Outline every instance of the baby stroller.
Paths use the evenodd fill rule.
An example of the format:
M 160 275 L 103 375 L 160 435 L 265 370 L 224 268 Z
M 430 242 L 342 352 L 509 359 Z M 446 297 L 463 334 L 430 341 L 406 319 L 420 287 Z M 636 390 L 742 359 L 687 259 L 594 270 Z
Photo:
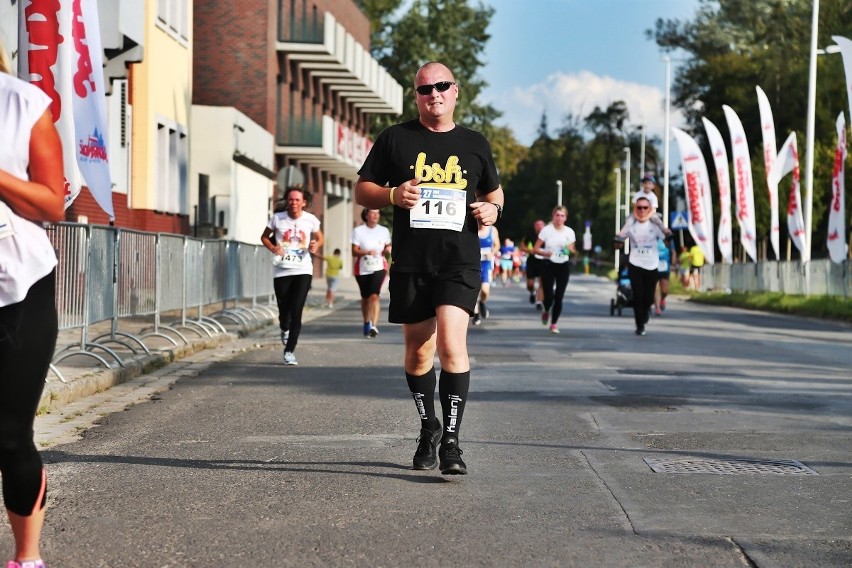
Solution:
M 631 284 L 628 275 L 627 267 L 625 266 L 618 275 L 616 291 L 615 297 L 610 300 L 610 316 L 615 315 L 616 311 L 621 317 L 623 308 L 628 307 L 632 307 L 632 301 L 633 297 Z

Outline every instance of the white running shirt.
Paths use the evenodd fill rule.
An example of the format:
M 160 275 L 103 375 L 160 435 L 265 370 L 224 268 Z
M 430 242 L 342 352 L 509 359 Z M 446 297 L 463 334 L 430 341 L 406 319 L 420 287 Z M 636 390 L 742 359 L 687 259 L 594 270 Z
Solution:
M 52 271 L 57 264 L 57 259 L 52 245 L 42 225 L 20 217 L 0 200 L 0 280 L 0 307 L 18 303 L 24 299 L 30 287 Z M 0 71 L 0 168 L 20 179 L 28 180 L 29 147 L 32 128 L 50 105 L 50 98 L 39 88 Z
M 542 229 L 537 238 L 543 241 L 543 249 L 552 253 L 550 257 L 543 257 L 544 259 L 549 260 L 553 263 L 560 264 L 567 262 L 569 258 L 568 246 L 576 241 L 576 237 L 574 231 L 570 227 L 564 226 L 558 231 L 551 222 Z
M 351 235 L 351 244 L 356 245 L 364 252 L 375 250 L 380 252 L 378 256 L 363 256 L 359 257 L 356 275 L 365 275 L 384 270 L 384 258 L 382 254 L 386 246 L 391 243 L 391 236 L 389 230 L 385 227 L 378 224 L 372 228 L 368 227 L 365 223 L 354 228 Z
M 285 276 L 306 275 L 313 275 L 313 263 L 311 255 L 308 249 L 312 234 L 320 231 L 320 222 L 317 217 L 310 213 L 303 211 L 298 219 L 292 219 L 285 210 L 274 214 L 267 226 L 273 230 L 276 241 L 285 251 L 285 255 L 281 257 L 275 257 L 275 265 L 274 278 Z
M 630 240 L 630 244 L 629 263 L 647 270 L 657 270 L 659 265 L 659 253 L 657 241 L 665 236 L 662 230 L 657 226 L 648 220 L 641 222 L 634 219 L 632 223 L 628 221 L 628 225 L 624 231 Z

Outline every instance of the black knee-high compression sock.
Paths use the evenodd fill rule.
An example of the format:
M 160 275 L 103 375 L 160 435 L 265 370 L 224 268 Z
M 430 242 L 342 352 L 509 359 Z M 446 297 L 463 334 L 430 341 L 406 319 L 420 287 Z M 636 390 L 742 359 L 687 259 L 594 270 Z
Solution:
M 452 436 L 457 438 L 469 389 L 470 379 L 470 371 L 462 373 L 451 373 L 442 369 L 439 384 L 439 389 L 444 421 L 444 436 Z
M 407 383 L 414 399 L 421 421 L 421 428 L 424 428 L 435 431 L 437 419 L 435 408 L 434 396 L 437 379 L 434 367 L 422 376 L 415 376 L 406 372 Z

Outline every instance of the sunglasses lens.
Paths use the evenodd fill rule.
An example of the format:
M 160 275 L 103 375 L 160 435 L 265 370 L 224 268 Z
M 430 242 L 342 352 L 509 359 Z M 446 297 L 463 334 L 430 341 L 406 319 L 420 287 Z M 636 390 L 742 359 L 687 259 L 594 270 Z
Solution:
M 444 81 L 433 84 L 423 85 L 416 87 L 417 94 L 418 93 L 425 96 L 431 94 L 433 88 L 439 92 L 444 92 L 448 90 L 454 83 L 449 81 Z

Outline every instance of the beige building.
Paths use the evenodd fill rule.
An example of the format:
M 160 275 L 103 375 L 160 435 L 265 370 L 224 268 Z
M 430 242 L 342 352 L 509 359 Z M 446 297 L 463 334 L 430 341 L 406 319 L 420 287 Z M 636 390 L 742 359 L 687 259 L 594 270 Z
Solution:
M 401 113 L 403 89 L 369 54 L 370 24 L 353 0 L 240 0 L 236 3 L 211 0 L 98 0 L 100 27 L 104 56 L 108 126 L 107 139 L 116 227 L 256 241 L 285 185 L 301 180 L 314 196 L 309 210 L 320 218 L 326 238 L 326 255 L 336 247 L 344 250 L 345 270 L 350 270 L 349 235 L 359 220 L 352 193 L 359 168 L 371 145 L 367 133 L 371 115 Z M 103 224 L 110 221 L 85 187 L 66 212 L 67 220 Z M 20 3 L 0 3 L 0 32 L 8 43 L 16 44 Z

